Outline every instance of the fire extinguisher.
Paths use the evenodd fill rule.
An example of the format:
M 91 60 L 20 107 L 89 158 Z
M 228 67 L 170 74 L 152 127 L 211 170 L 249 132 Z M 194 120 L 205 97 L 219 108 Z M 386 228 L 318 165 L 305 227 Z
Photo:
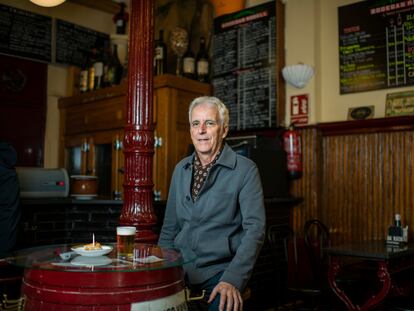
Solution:
M 286 153 L 287 157 L 287 168 L 288 174 L 291 179 L 296 179 L 301 177 L 303 169 L 302 162 L 302 155 L 301 136 L 299 132 L 295 130 L 293 123 L 291 123 L 288 128 L 283 134 L 283 139 L 284 149 Z

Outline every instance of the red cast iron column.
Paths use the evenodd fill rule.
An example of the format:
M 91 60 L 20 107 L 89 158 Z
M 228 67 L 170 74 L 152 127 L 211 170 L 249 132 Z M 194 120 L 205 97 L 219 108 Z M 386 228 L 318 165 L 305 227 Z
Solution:
M 131 0 L 128 65 L 127 119 L 125 126 L 124 148 L 125 162 L 124 193 L 124 203 L 120 218 L 120 224 L 133 226 L 137 227 L 136 241 L 152 243 L 157 241 L 157 236 L 152 229 L 157 220 L 153 208 L 153 185 L 152 174 L 154 147 L 153 98 L 153 0 Z

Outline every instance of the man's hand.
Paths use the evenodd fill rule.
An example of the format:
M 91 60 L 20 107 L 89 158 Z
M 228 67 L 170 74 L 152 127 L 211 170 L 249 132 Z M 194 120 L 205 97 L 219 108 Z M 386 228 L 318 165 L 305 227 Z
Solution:
M 220 298 L 219 311 L 243 311 L 243 301 L 239 290 L 235 287 L 229 283 L 221 281 L 217 284 L 213 290 L 209 298 L 208 303 L 210 303 L 213 301 L 217 294 L 220 294 Z M 223 308 L 226 304 L 226 309 Z

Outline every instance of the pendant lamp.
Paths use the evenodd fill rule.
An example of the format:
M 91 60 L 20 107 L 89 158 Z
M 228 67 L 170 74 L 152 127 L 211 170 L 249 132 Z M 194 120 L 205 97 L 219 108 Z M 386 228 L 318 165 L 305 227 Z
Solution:
M 45 7 L 52 7 L 57 6 L 61 4 L 67 0 L 29 0 L 33 3 L 40 6 Z

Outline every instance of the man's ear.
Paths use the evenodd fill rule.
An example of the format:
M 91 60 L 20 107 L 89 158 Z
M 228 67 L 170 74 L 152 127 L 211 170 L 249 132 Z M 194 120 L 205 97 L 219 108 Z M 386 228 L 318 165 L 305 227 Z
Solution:
M 230 127 L 226 126 L 225 125 L 224 130 L 222 137 L 223 139 L 227 136 L 229 129 L 229 128 Z

